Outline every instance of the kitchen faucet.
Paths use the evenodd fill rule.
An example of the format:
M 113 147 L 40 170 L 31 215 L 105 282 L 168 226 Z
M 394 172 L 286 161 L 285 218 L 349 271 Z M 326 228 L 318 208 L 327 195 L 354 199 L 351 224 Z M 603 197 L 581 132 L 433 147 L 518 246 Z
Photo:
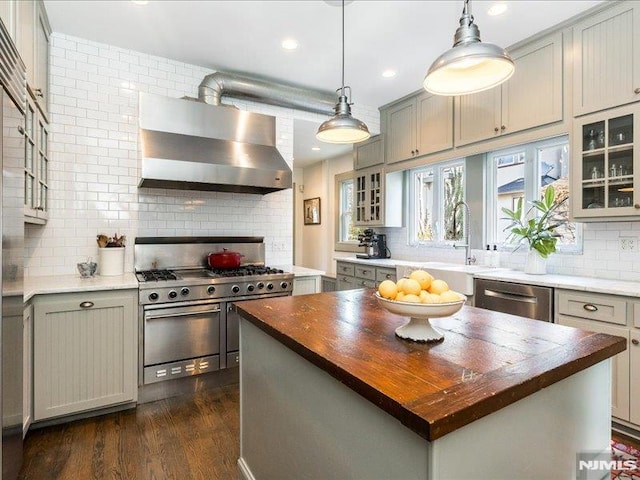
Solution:
M 458 245 L 454 244 L 453 246 L 455 249 L 460 248 L 465 248 L 465 264 L 467 265 L 476 264 L 476 257 L 471 255 L 471 237 L 470 214 L 470 209 L 468 204 L 464 201 L 460 201 L 455 204 L 453 211 L 453 231 L 455 234 L 456 228 L 456 216 L 458 207 L 462 205 L 465 209 L 465 218 L 463 226 L 465 233 L 465 244 Z

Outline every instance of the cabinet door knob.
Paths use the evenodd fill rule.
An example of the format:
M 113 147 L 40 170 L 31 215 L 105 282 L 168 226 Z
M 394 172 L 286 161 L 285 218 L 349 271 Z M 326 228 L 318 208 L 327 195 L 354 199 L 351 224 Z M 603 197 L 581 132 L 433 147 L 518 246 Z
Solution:
M 43 93 L 41 88 L 35 88 L 34 91 L 35 95 L 39 97 L 43 97 Z
M 78 305 L 82 308 L 90 308 L 94 306 L 94 303 L 90 301 L 84 301 L 86 302 L 82 302 Z
M 412 157 L 413 156 L 415 155 L 415 151 L 413 150 L 411 150 Z
M 636 209 L 640 209 L 640 204 L 636 203 L 635 205 L 634 203 L 634 208 Z
M 640 343 L 640 341 L 637 339 L 632 339 L 631 342 L 633 345 L 638 346 Z
M 501 128 L 502 131 L 506 130 L 506 126 L 504 125 L 502 125 Z
M 391 274 L 386 274 L 386 279 L 391 279 Z
M 498 126 L 497 128 L 496 126 L 494 129 L 494 133 L 495 131 L 497 133 L 499 130 Z
M 368 271 L 369 270 L 363 269 L 362 272 L 364 274 L 366 274 Z
M 417 148 L 415 151 L 416 155 L 420 154 L 419 153 L 419 151 Z
M 583 304 L 583 309 L 590 312 L 596 312 L 598 309 L 595 305 L 591 304 L 585 304 L 584 306 Z
M 640 88 L 635 88 L 634 91 L 635 94 L 640 94 Z
M 19 133 L 22 135 L 26 134 L 25 133 L 25 131 L 23 127 L 19 125 L 17 128 Z

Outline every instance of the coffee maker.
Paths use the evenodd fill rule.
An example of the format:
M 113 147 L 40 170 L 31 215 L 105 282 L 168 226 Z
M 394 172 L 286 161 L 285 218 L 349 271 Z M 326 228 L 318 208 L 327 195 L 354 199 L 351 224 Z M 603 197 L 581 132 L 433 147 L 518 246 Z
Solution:
M 377 234 L 371 229 L 365 229 L 363 233 L 358 235 L 359 246 L 365 247 L 365 253 L 356 254 L 356 258 L 369 259 L 381 259 L 390 258 L 390 253 L 387 247 L 386 240 L 386 235 L 382 234 Z

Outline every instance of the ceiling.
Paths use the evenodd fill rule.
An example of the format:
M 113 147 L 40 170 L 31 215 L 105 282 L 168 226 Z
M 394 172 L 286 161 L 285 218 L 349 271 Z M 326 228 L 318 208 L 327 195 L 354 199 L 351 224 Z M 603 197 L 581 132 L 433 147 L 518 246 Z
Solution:
M 341 86 L 341 10 L 334 3 L 317 0 L 299 1 L 189 1 L 151 0 L 145 5 L 137 5 L 130 1 L 44 0 L 53 31 L 222 71 L 244 72 L 288 83 L 330 91 Z M 462 1 L 358 0 L 345 6 L 345 83 L 353 89 L 352 102 L 377 107 L 419 89 L 427 69 L 437 56 L 451 46 L 462 8 Z M 476 0 L 470 3 L 483 40 L 506 47 L 573 16 L 601 2 L 596 0 L 506 1 L 507 12 L 499 16 L 488 16 L 487 11 L 494 2 Z M 295 51 L 286 51 L 279 45 L 287 37 L 294 37 L 300 45 Z M 398 73 L 392 78 L 382 78 L 385 69 L 393 69 Z

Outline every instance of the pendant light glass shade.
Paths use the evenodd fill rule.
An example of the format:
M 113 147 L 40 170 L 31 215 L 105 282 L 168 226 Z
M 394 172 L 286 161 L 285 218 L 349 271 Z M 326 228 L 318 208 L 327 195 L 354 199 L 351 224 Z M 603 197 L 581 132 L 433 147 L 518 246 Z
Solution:
M 498 46 L 493 44 L 481 42 L 479 29 L 473 22 L 473 17 L 470 12 L 469 0 L 465 0 L 463 13 L 460 19 L 460 25 L 455 34 L 453 47 L 435 60 L 429 69 L 423 83 L 424 88 L 431 93 L 448 96 L 463 95 L 480 92 L 494 87 L 509 79 L 515 71 L 514 63 L 506 51 Z
M 365 140 L 370 137 L 370 133 L 365 123 L 351 116 L 351 105 L 346 94 L 347 89 L 351 95 L 351 88 L 344 85 L 344 0 L 342 2 L 342 87 L 336 91 L 339 92 L 338 101 L 334 109 L 336 115 L 321 124 L 316 134 L 316 138 L 322 142 L 340 144 L 346 144 L 357 143 Z

